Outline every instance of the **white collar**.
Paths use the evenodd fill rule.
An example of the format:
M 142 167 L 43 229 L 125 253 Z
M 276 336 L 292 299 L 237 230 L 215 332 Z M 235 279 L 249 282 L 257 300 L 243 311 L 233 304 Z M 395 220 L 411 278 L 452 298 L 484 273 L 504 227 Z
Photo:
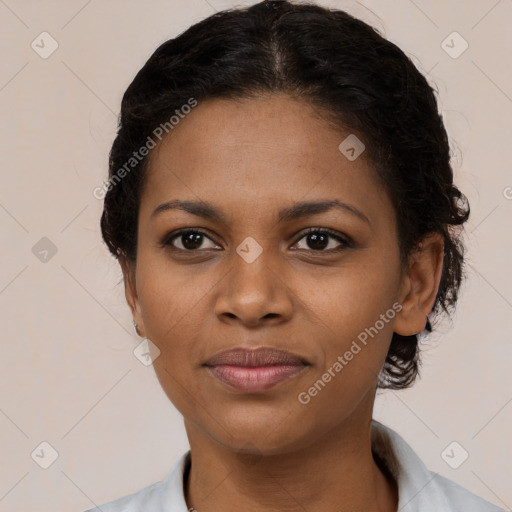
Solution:
M 418 456 L 399 434 L 377 421 L 371 420 L 371 435 L 372 449 L 383 461 L 397 482 L 399 495 L 398 512 L 453 512 L 461 510 L 465 512 L 503 512 L 503 510 L 486 501 L 441 475 L 429 471 Z M 181 456 L 163 482 L 154 483 L 133 494 L 105 504 L 99 509 L 92 509 L 85 512 L 137 512 L 141 510 L 148 512 L 189 512 L 184 496 L 183 475 L 190 462 L 190 450 Z

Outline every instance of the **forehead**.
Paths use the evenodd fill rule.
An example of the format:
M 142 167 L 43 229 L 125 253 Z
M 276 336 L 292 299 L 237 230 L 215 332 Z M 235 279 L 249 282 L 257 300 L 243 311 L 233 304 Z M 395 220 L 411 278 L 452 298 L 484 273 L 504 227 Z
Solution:
M 272 95 L 253 99 L 233 100 L 221 99 L 209 100 L 199 104 L 183 118 L 151 153 L 141 207 L 149 215 L 149 207 L 177 198 L 200 199 L 214 203 L 231 204 L 247 209 L 293 202 L 300 200 L 328 197 L 365 203 L 371 197 L 376 208 L 384 199 L 373 169 L 363 155 L 351 161 L 339 150 L 339 145 L 350 135 L 349 131 L 337 129 L 322 118 L 322 113 L 311 104 L 283 95 Z
M 209 149 L 219 157 L 228 156 L 231 148 L 244 149 L 247 153 L 271 155 L 275 157 L 296 157 L 316 159 L 321 156 L 318 151 L 322 145 L 324 149 L 332 145 L 331 150 L 337 150 L 338 142 L 343 135 L 341 129 L 333 129 L 322 117 L 322 113 L 311 104 L 283 94 L 271 94 L 252 99 L 210 99 L 200 103 L 187 115 L 183 117 L 154 152 L 151 157 L 153 161 L 166 158 L 165 153 L 172 150 L 177 157 L 183 147 L 185 151 L 195 149 L 193 153 L 187 155 L 188 161 L 193 161 L 195 157 L 203 157 Z M 228 148 L 224 156 L 221 148 Z

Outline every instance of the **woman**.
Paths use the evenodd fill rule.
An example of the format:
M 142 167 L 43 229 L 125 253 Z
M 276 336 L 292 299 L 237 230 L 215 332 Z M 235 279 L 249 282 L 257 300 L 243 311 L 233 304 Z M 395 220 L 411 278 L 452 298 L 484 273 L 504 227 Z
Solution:
M 102 511 L 355 511 L 498 511 L 496 507 L 445 478 L 431 473 L 398 434 L 371 418 L 377 388 L 404 389 L 413 383 L 419 371 L 418 339 L 432 329 L 430 322 L 455 305 L 464 267 L 460 230 L 470 213 L 466 198 L 454 185 L 447 137 L 432 88 L 402 51 L 361 21 L 341 11 L 283 1 L 266 1 L 247 8 L 218 12 L 159 47 L 139 72 L 123 96 L 119 130 L 111 151 L 101 226 L 105 242 L 122 267 L 126 296 L 138 334 L 146 339 L 159 382 L 173 404 L 182 413 L 190 447 L 163 481 L 101 506 Z

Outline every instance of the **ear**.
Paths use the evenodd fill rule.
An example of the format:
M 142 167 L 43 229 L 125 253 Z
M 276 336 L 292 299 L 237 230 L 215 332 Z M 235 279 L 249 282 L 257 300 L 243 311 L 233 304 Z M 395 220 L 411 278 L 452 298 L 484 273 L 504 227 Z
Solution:
M 404 336 L 416 335 L 425 328 L 428 315 L 431 311 L 434 304 L 442 274 L 444 255 L 444 243 L 442 235 L 438 233 L 429 233 L 422 240 L 417 251 L 410 256 L 408 270 L 403 274 L 399 296 L 399 301 L 403 309 L 396 315 L 394 325 L 394 332 Z
M 126 257 L 122 256 L 119 260 L 123 274 L 126 299 L 132 313 L 133 320 L 137 325 L 136 329 L 138 334 L 143 337 L 145 337 L 145 332 L 143 319 L 141 314 L 141 310 L 137 292 L 136 281 L 136 267 L 134 262 L 129 261 Z

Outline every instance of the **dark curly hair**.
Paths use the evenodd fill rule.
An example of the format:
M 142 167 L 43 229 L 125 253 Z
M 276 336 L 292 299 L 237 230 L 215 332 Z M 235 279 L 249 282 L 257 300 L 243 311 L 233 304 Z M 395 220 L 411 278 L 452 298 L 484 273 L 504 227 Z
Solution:
M 118 129 L 109 157 L 109 185 L 105 190 L 101 227 L 103 238 L 112 254 L 133 264 L 136 260 L 138 214 L 148 156 L 136 161 L 128 172 L 119 172 L 136 150 L 144 145 L 157 126 L 165 122 L 193 97 L 198 102 L 212 98 L 250 98 L 263 93 L 283 92 L 314 105 L 326 121 L 360 135 L 366 145 L 365 157 L 372 163 L 395 208 L 402 266 L 407 266 L 408 259 L 425 235 L 433 232 L 441 234 L 444 240 L 444 261 L 440 284 L 430 318 L 436 320 L 440 311 L 449 315 L 454 308 L 463 276 L 464 250 L 459 227 L 469 218 L 469 205 L 466 198 L 453 183 L 448 139 L 433 90 L 412 62 L 398 47 L 381 36 L 376 29 L 340 10 L 332 10 L 313 4 L 296 4 L 286 1 L 264 1 L 247 8 L 221 11 L 197 23 L 177 37 L 162 44 L 139 71 L 123 96 Z M 425 330 L 413 336 L 393 335 L 389 351 L 379 377 L 378 388 L 402 389 L 410 386 L 419 374 L 419 337 L 433 330 L 428 319 Z

